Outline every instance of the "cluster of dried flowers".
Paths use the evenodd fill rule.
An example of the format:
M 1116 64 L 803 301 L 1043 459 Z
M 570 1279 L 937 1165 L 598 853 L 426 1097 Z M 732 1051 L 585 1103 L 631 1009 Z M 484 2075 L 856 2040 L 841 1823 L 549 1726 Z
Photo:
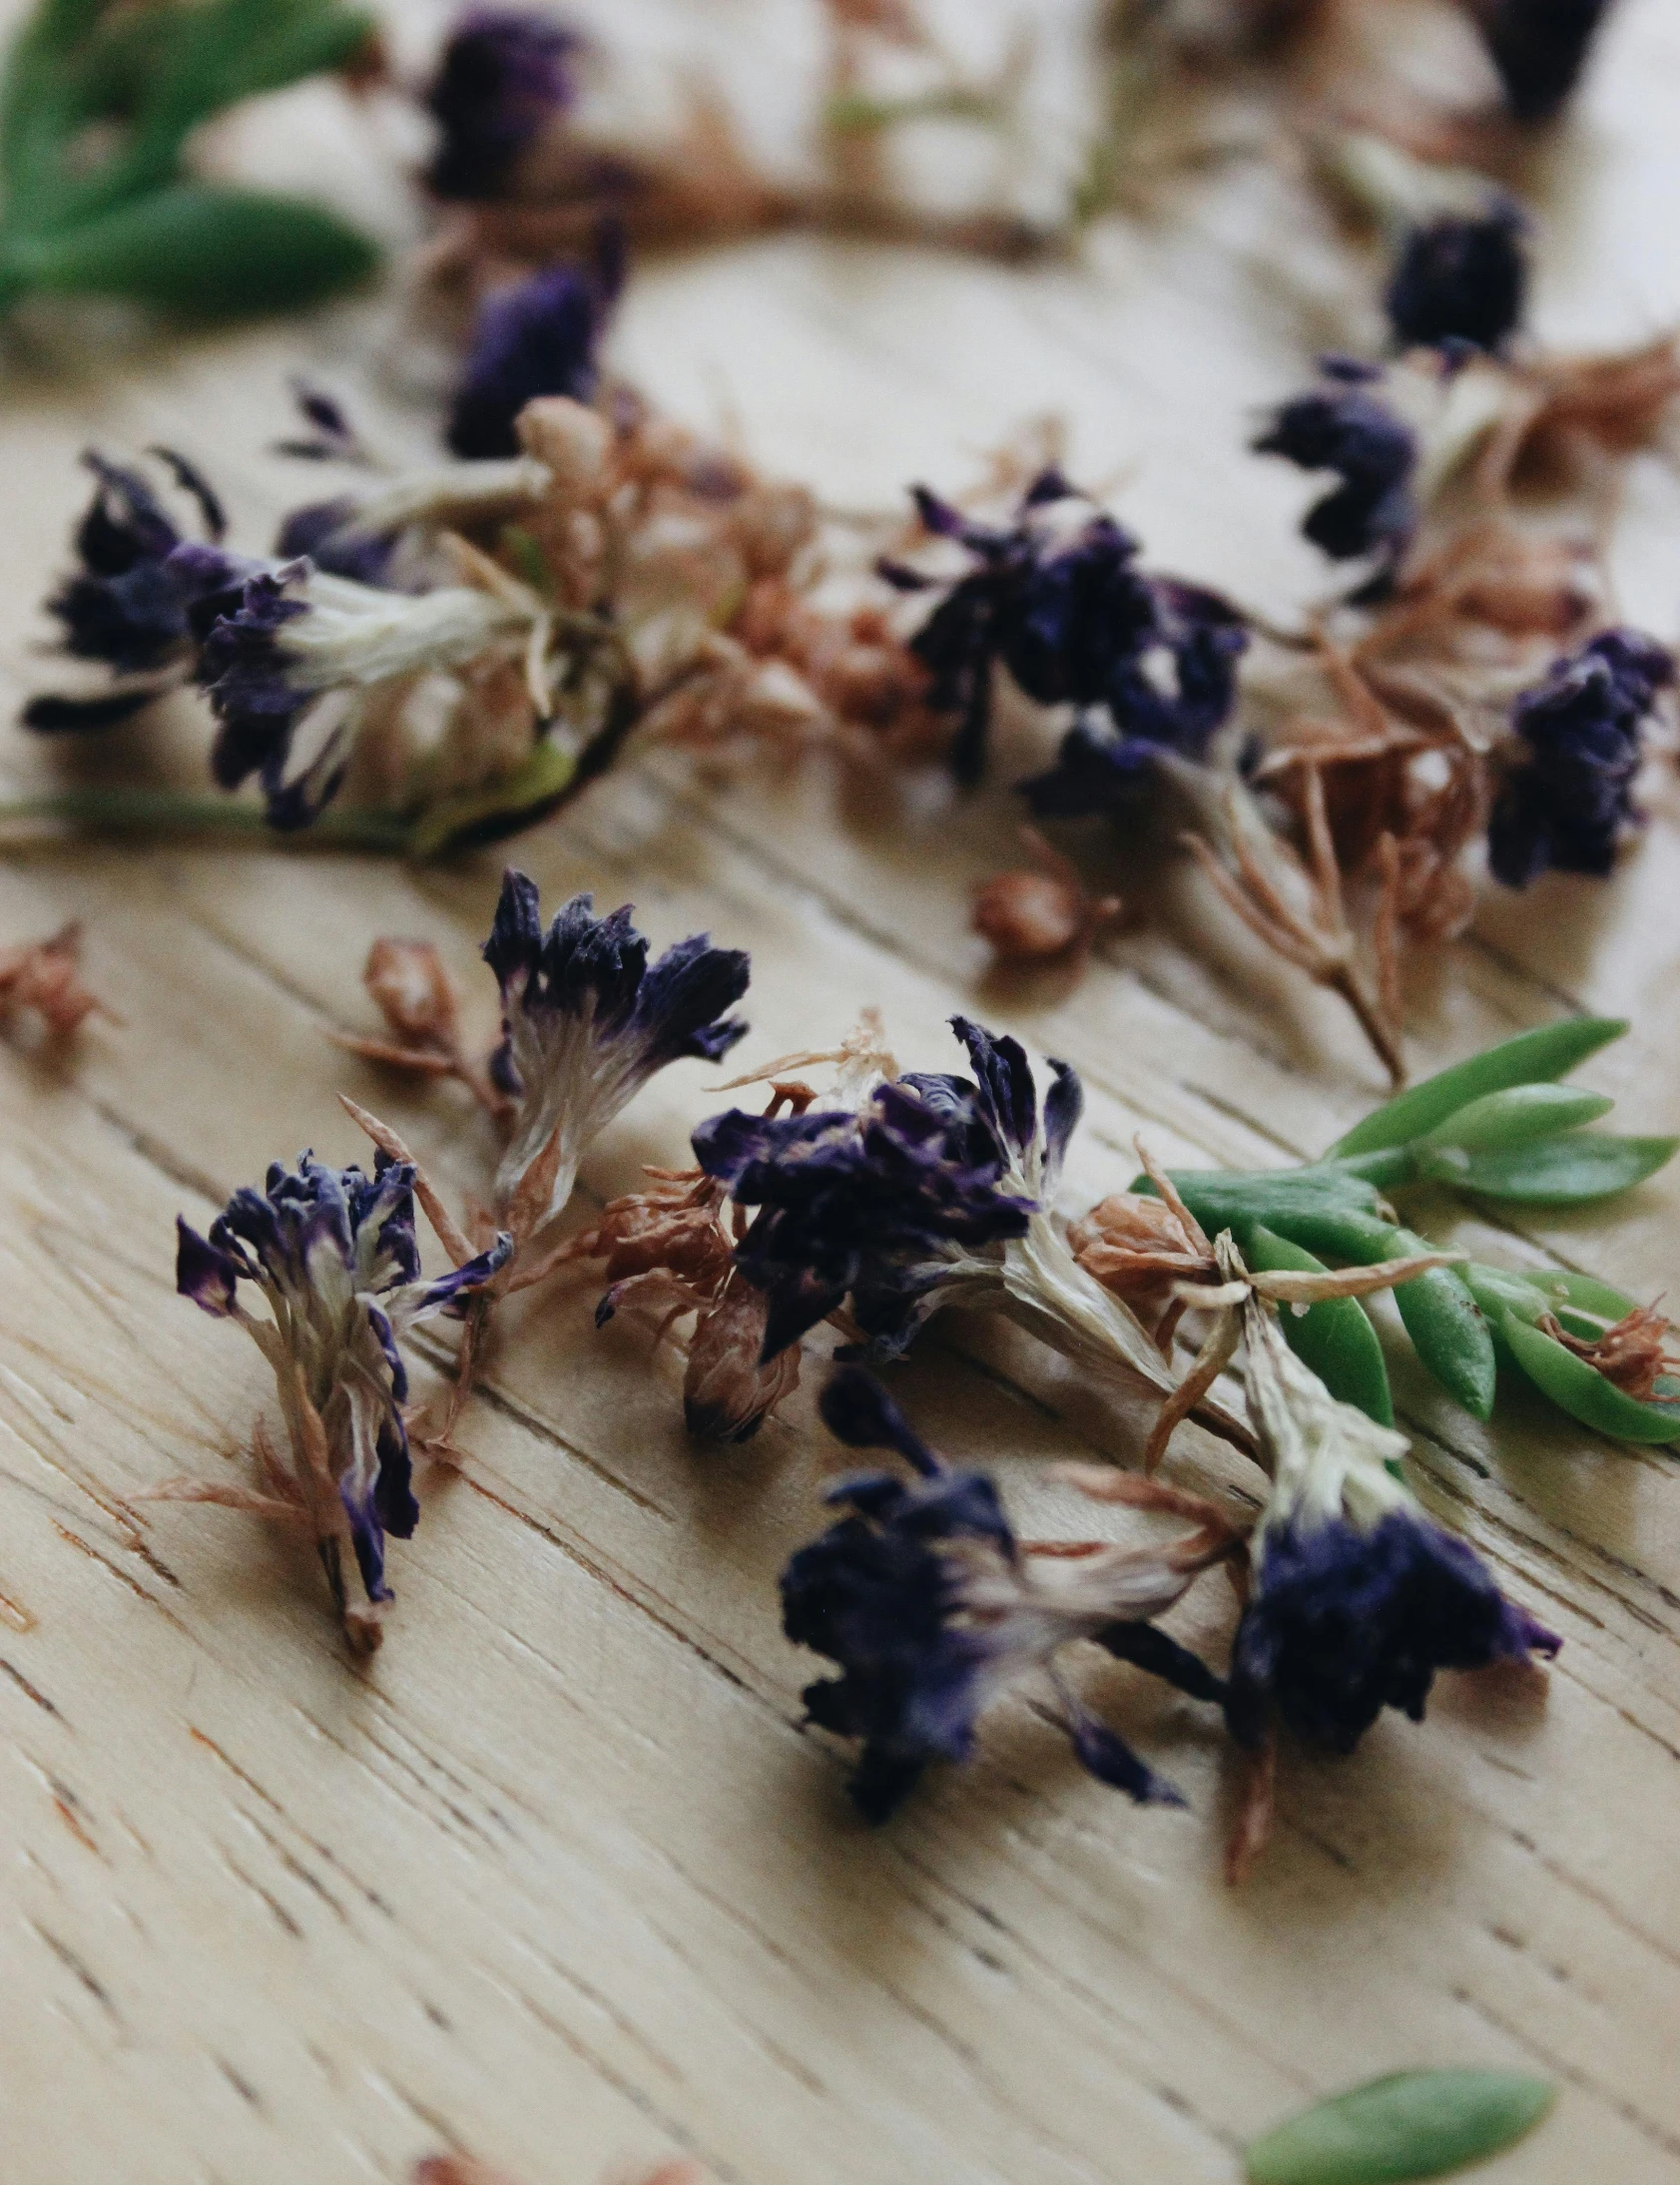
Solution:
M 918 486 L 910 530 L 852 567 L 812 495 L 669 423 L 601 371 L 597 345 L 624 276 L 624 238 L 810 216 L 879 223 L 865 158 L 816 211 L 775 206 L 704 115 L 677 162 L 614 165 L 574 127 L 577 41 L 528 17 L 475 9 L 452 39 L 430 99 L 442 133 L 430 184 L 461 212 L 432 273 L 463 275 L 475 315 L 443 460 L 416 472 L 385 467 L 329 393 L 303 385 L 297 458 L 344 469 L 344 491 L 294 509 L 266 557 L 234 552 L 215 488 L 177 453 L 153 475 L 90 456 L 97 486 L 51 612 L 100 688 L 36 699 L 25 719 L 46 736 L 104 729 L 195 683 L 214 710 L 216 786 L 259 785 L 268 825 L 428 853 L 526 827 L 637 748 L 795 751 L 814 741 L 982 779 L 1000 677 L 1056 723 L 1054 761 L 1020 786 L 1036 819 L 1181 829 L 1236 917 L 1353 1008 L 1400 1079 L 1400 944 L 1459 929 L 1479 870 L 1518 886 L 1546 867 L 1605 873 L 1629 824 L 1645 728 L 1674 669 L 1663 647 L 1612 622 L 1588 558 L 1518 495 L 1542 467 L 1576 493 L 1657 429 L 1680 378 L 1672 346 L 1626 358 L 1550 359 L 1521 338 L 1524 220 L 1503 197 L 1434 208 L 1424 168 L 1342 148 L 1368 197 L 1407 203 L 1388 293 L 1393 359 L 1325 358 L 1318 387 L 1281 407 L 1255 446 L 1332 480 L 1304 529 L 1354 586 L 1282 633 L 1201 585 L 1145 568 L 1139 542 L 1048 462 L 960 505 Z M 1636 1438 L 1679 1436 L 1667 1323 L 1599 1286 L 1525 1280 L 1430 1249 L 1380 1196 L 1418 1180 L 1521 1196 L 1592 1198 L 1650 1172 L 1674 1146 L 1581 1134 L 1600 1107 L 1552 1081 L 1572 1055 L 1513 1043 L 1384 1109 L 1317 1165 L 1264 1178 L 1146 1176 L 1069 1226 L 1053 1206 L 1083 1095 L 1065 1063 L 1040 1087 L 1019 1044 L 955 1017 L 971 1075 L 901 1072 L 876 1025 L 755 1073 L 768 1105 L 714 1115 L 693 1133 L 694 1163 L 570 1226 L 579 1165 L 594 1139 L 668 1063 L 721 1060 L 742 1037 L 748 959 L 697 934 L 653 960 L 630 915 L 576 896 L 544 927 L 534 884 L 510 870 L 483 953 L 500 990 L 503 1039 L 485 1058 L 467 1052 L 452 984 L 427 943 L 377 941 L 365 977 L 389 1036 L 349 1042 L 375 1064 L 463 1086 L 503 1137 L 482 1201 L 457 1218 L 387 1124 L 346 1101 L 376 1148 L 371 1175 L 301 1156 L 178 1241 L 180 1292 L 253 1336 L 275 1373 L 285 1447 L 257 1427 L 251 1487 L 169 1482 L 154 1493 L 259 1511 L 315 1546 L 352 1645 L 377 1645 L 390 1596 L 385 1549 L 418 1522 L 411 1450 L 448 1458 L 502 1300 L 588 1267 L 605 1285 L 597 1310 L 692 1318 L 683 1404 L 697 1437 L 744 1440 L 799 1381 L 804 1341 L 831 1322 L 851 1358 L 888 1363 L 947 1305 L 993 1313 L 1158 1408 L 1139 1475 L 1063 1467 L 1078 1492 L 1181 1524 L 1148 1544 L 1020 1540 L 990 1479 L 943 1463 L 859 1365 L 843 1365 L 819 1399 L 833 1434 L 908 1467 L 850 1477 L 829 1496 L 842 1514 L 785 1570 L 784 1628 L 838 1669 L 806 1690 L 810 1720 L 859 1746 L 855 1803 L 883 1821 L 931 1762 L 967 1759 L 986 1708 L 1024 1683 L 1047 1683 L 1082 1765 L 1143 1804 L 1179 1795 L 1075 1693 L 1063 1651 L 1086 1640 L 1216 1710 L 1250 1768 L 1230 1866 L 1240 1874 L 1266 1839 L 1275 1726 L 1345 1753 L 1390 1706 L 1420 1718 L 1435 1672 L 1552 1655 L 1558 1644 L 1409 1493 L 1365 1294 L 1391 1288 L 1420 1358 L 1468 1408 L 1487 1414 L 1496 1327 L 1522 1370 L 1575 1417 Z M 1004 955 L 1076 955 L 1120 909 L 1034 833 L 1039 870 L 993 881 L 976 917 Z M 1191 1418 L 1258 1462 L 1269 1483 L 1258 1514 L 1155 1476 L 1174 1432 Z M 1580 61 L 1490 5 L 1477 16 L 1516 115 L 1543 112 Z M 87 1010 L 70 933 L 0 963 L 0 999 L 69 1029 Z M 1224 1675 L 1159 1627 L 1216 1566 L 1241 1603 Z M 414 1406 L 402 1339 L 433 1316 L 465 1323 L 452 1386 Z M 917 36 L 902 8 L 834 2 L 838 83 L 856 94 L 857 38 Z M 422 1276 L 416 1205 L 452 1264 Z

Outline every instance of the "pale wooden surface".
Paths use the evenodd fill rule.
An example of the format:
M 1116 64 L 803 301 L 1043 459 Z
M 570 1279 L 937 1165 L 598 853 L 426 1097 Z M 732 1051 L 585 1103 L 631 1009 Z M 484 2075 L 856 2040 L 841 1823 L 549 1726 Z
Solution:
M 882 1835 L 849 1818 L 839 1754 L 798 1725 L 806 1659 L 779 1636 L 775 1573 L 821 1520 L 815 1489 L 841 1461 L 802 1396 L 744 1451 L 697 1451 L 680 1432 L 676 1362 L 629 1322 L 596 1336 L 583 1291 L 528 1306 L 464 1423 L 465 1473 L 426 1478 L 420 1533 L 392 1553 L 398 1600 L 386 1648 L 365 1671 L 347 1662 L 311 1565 L 241 1516 L 165 1507 L 131 1546 L 113 1499 L 185 1469 L 224 1477 L 267 1391 L 256 1352 L 173 1297 L 170 1231 L 300 1145 L 359 1159 L 336 1089 L 383 1108 L 460 1195 L 482 1183 L 490 1146 L 450 1092 L 413 1098 L 329 1046 L 327 1028 L 372 1028 L 356 975 L 375 933 L 434 935 L 490 1020 L 475 948 L 495 893 L 496 860 L 422 873 L 330 855 L 62 845 L 0 862 L 0 943 L 86 918 L 92 979 L 127 1021 L 91 1027 L 65 1070 L 0 1048 L 0 1713 L 6 1884 L 0 2169 L 10 2185 L 312 2185 L 401 2176 L 420 2152 L 457 2144 L 549 2185 L 686 2149 L 727 2185 L 1231 2185 L 1242 2140 L 1318 2092 L 1412 2062 L 1511 2061 L 1555 2075 L 1564 2097 L 1544 2131 L 1484 2174 L 1517 2185 L 1679 2178 L 1680 1486 L 1672 1457 L 1603 1445 L 1517 1398 L 1481 1431 L 1397 1363 L 1419 1488 L 1567 1640 L 1549 1681 L 1445 1680 L 1423 1729 L 1389 1717 L 1351 1763 L 1285 1756 L 1278 1841 L 1245 1893 L 1221 1887 L 1224 1764 L 1210 1717 L 1114 1663 L 1081 1665 L 1083 1688 L 1189 1791 L 1193 1814 L 1140 1813 L 1078 1774 L 1062 1738 L 1022 1704 L 988 1720 L 975 1766 L 936 1779 Z M 737 415 L 752 452 L 851 504 L 880 503 L 916 474 L 953 484 L 1024 414 L 1063 409 L 1080 475 L 1112 475 L 1154 558 L 1285 606 L 1322 575 L 1287 533 L 1302 482 L 1236 453 L 1251 407 L 1286 390 L 1360 278 L 1317 243 L 1293 299 L 1254 273 L 1297 202 L 1244 176 L 1193 196 L 1160 231 L 1105 234 L 1086 267 L 1028 273 L 783 241 L 647 272 L 629 295 L 614 360 L 682 415 Z M 979 988 L 967 886 L 1007 857 L 1014 813 L 1001 792 L 961 809 L 839 785 L 821 764 L 790 785 L 626 778 L 517 849 L 551 903 L 587 883 L 667 941 L 701 924 L 754 954 L 749 1061 L 830 1039 L 876 1002 L 907 1065 L 950 1067 L 941 1018 L 960 1003 L 1079 1065 L 1092 1095 L 1067 1204 L 1125 1181 L 1135 1128 L 1172 1155 L 1253 1162 L 1319 1148 L 1381 1090 L 1347 1026 L 1217 933 L 1190 887 L 1162 925 L 1109 946 L 1082 987 Z M 367 359 L 386 326 L 359 308 L 314 324 L 11 375 L 0 415 L 0 608 L 8 700 L 37 679 L 35 603 L 81 493 L 75 451 L 173 441 L 211 465 L 254 540 L 300 485 L 261 452 L 298 352 L 384 415 Z M 1636 1032 L 1588 1068 L 1632 1129 L 1676 1128 L 1677 796 L 1664 768 L 1650 839 L 1608 888 L 1558 881 L 1495 902 L 1410 997 L 1417 1070 L 1571 1006 L 1631 1012 Z M 1558 339 L 1635 338 L 1679 312 L 1680 36 L 1671 0 L 1625 0 L 1573 141 L 1539 317 Z M 1137 1448 L 1138 1427 L 1022 1339 L 938 1325 L 898 1385 L 935 1442 L 999 1467 L 1034 1531 L 1075 1518 L 1025 1475 L 1039 1459 Z M 1548 1251 L 1646 1295 L 1676 1286 L 1674 1172 L 1603 1218 L 1559 1219 L 1483 1240 L 1492 1258 Z M 1659 461 L 1637 465 L 1616 569 L 1627 609 L 1672 637 L 1680 588 L 1680 494 Z M 644 1094 L 586 1165 L 589 1194 L 624 1188 L 717 1103 L 688 1064 Z M 303 101 L 273 142 L 336 162 L 388 222 L 401 201 L 324 101 Z M 618 4 L 619 32 L 742 52 L 751 10 Z M 1210 1578 L 1174 1626 L 1219 1648 L 1230 1596 Z M 756 51 L 768 82 L 809 44 L 791 0 Z M 41 779 L 41 757 L 13 736 L 0 763 L 10 784 Z

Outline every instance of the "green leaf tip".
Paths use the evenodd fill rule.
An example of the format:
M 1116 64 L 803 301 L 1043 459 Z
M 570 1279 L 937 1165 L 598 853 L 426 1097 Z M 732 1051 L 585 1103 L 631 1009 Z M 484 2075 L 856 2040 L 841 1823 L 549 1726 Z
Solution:
M 1464 2069 L 1398 2073 L 1378 2079 L 1312 2107 L 1256 2140 L 1246 2152 L 1248 2185 L 1400 2185 L 1445 2174 L 1500 2152 L 1538 2124 L 1554 2104 L 1555 2088 L 1544 2079 L 1509 2071 Z
M 1630 1029 L 1626 1019 L 1577 1017 L 1522 1033 L 1408 1088 L 1359 1123 L 1330 1150 L 1327 1160 L 1372 1152 L 1413 1141 L 1429 1133 L 1469 1102 L 1521 1085 L 1554 1080 Z

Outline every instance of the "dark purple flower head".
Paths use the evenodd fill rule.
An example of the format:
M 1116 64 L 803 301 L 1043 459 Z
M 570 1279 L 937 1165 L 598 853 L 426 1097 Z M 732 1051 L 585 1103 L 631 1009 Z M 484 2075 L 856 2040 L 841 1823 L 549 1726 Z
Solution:
M 1503 1594 L 1473 1549 L 1411 1508 L 1396 1508 L 1368 1527 L 1344 1518 L 1298 1517 L 1266 1532 L 1259 1578 L 1238 1629 L 1227 1705 L 1230 1727 L 1241 1743 L 1258 1745 L 1272 1705 L 1297 1735 L 1349 1753 L 1387 1706 L 1419 1721 L 1437 1669 L 1472 1670 L 1498 1660 L 1522 1661 L 1532 1653 L 1555 1654 L 1561 1642 Z
M 1489 862 L 1496 877 L 1510 887 L 1524 887 L 1548 867 L 1603 876 L 1611 871 L 1620 837 L 1634 820 L 1633 788 L 1641 761 L 1643 728 L 1659 693 L 1674 681 L 1674 659 L 1663 646 L 1631 629 L 1613 629 L 1594 638 L 1576 653 L 1556 662 L 1543 681 L 1516 700 L 1511 725 L 1525 752 L 1522 762 L 1510 768 L 1496 799 L 1489 826 Z
M 543 929 L 538 888 L 524 873 L 508 869 L 484 954 L 501 987 L 505 1041 L 493 1066 L 497 1080 L 521 1103 L 496 1186 L 501 1203 L 508 1205 L 526 1174 L 559 1133 L 561 1155 L 548 1206 L 557 1214 L 570 1196 L 579 1160 L 590 1142 L 660 1068 L 685 1057 L 718 1061 L 747 1033 L 745 1020 L 728 1014 L 750 984 L 750 958 L 742 951 L 716 948 L 707 934 L 690 935 L 649 964 L 649 942 L 635 929 L 630 905 L 597 919 L 589 892 L 574 896 Z
M 1594 37 L 1608 10 L 1609 0 L 1471 0 L 1471 9 L 1503 86 L 1507 105 L 1515 118 L 1528 123 L 1549 120 L 1562 109 L 1583 73 Z
M 1092 511 L 1055 470 L 1048 470 L 1026 491 L 1012 526 L 977 524 L 920 487 L 914 493 L 924 527 L 963 546 L 976 566 L 951 584 L 909 645 L 931 675 L 928 704 L 960 718 L 951 764 L 959 782 L 971 785 L 983 772 L 995 666 L 1001 663 L 1024 694 L 1042 705 L 1106 706 L 1123 731 L 1157 742 L 1203 744 L 1231 704 L 1233 660 L 1247 642 L 1234 609 L 1211 593 L 1146 575 L 1136 568 L 1137 542 L 1107 515 Z M 883 563 L 880 572 L 900 590 L 925 589 L 936 581 L 896 563 Z
M 422 671 L 457 667 L 516 644 L 529 634 L 529 615 L 484 591 L 454 584 L 411 595 L 370 587 L 296 561 L 255 574 L 215 622 L 200 649 L 199 678 L 207 687 L 220 728 L 212 754 L 212 775 L 228 791 L 257 775 L 271 824 L 282 831 L 306 826 L 334 795 L 346 771 L 369 694 Z
M 1506 199 L 1476 218 L 1448 214 L 1411 229 L 1402 242 L 1384 300 L 1396 341 L 1401 347 L 1459 342 L 1491 352 L 1498 349 L 1521 321 L 1527 285 L 1526 223 L 1520 209 Z
M 583 44 L 581 37 L 549 16 L 525 9 L 474 7 L 463 13 L 446 44 L 425 102 L 442 134 L 426 177 L 433 194 L 446 200 L 485 201 L 504 195 L 520 157 L 571 104 L 575 95 L 574 64 Z
M 352 494 L 304 505 L 286 514 L 277 535 L 276 554 L 280 561 L 310 560 L 318 570 L 376 588 L 385 587 L 392 573 L 392 561 L 401 540 L 398 530 L 371 531 L 358 524 L 362 503 Z
M 706 1173 L 727 1185 L 736 1204 L 761 1209 L 737 1249 L 737 1266 L 771 1300 L 764 1357 L 773 1358 L 851 1297 L 854 1314 L 879 1354 L 901 1351 L 953 1282 L 1001 1278 L 1000 1246 L 1023 1235 L 1054 1184 L 1082 1103 L 1078 1077 L 1064 1064 L 1052 1064 L 1055 1080 L 1040 1109 L 1030 1066 L 1020 1046 L 959 1017 L 951 1023 L 968 1050 L 976 1077 L 914 1073 L 876 1083 L 858 1109 L 822 1109 L 778 1119 L 731 1111 L 702 1125 L 693 1136 L 695 1155 Z
M 1246 1746 L 1262 1744 L 1274 1708 L 1298 1734 L 1349 1752 L 1388 1705 L 1420 1720 L 1435 1672 L 1556 1653 L 1560 1641 L 1504 1596 L 1473 1550 L 1433 1524 L 1390 1466 L 1406 1453 L 1406 1438 L 1336 1398 L 1287 1345 L 1270 1310 L 1251 1295 L 1244 1307 L 1245 1382 L 1251 1412 L 1275 1486 L 1253 1545 L 1253 1585 L 1236 1638 L 1226 1709 L 1231 1732 Z
M 455 455 L 472 460 L 510 456 L 518 451 L 516 420 L 528 403 L 540 397 L 563 396 L 587 403 L 598 384 L 597 344 L 626 276 L 623 232 L 616 222 L 603 223 L 593 265 L 586 267 L 558 265 L 545 268 L 514 286 L 492 294 L 481 307 L 447 429 L 447 444 Z
M 910 1486 L 886 1471 L 855 1476 L 832 1488 L 826 1499 L 850 1512 L 790 1560 L 781 1583 L 788 1639 L 836 1661 L 842 1674 L 806 1687 L 808 1719 L 863 1746 L 849 1791 L 864 1819 L 879 1824 L 890 1816 L 932 1760 L 965 1761 L 972 1753 L 979 1714 L 1031 1671 L 1047 1672 L 1083 1766 L 1142 1803 L 1183 1804 L 1177 1792 L 1079 1704 L 1056 1675 L 1052 1658 L 1070 1640 L 1092 1638 L 1123 1659 L 1135 1659 L 1200 1697 L 1218 1699 L 1222 1689 L 1197 1660 L 1151 1629 L 1146 1620 L 1176 1600 L 1189 1581 L 1153 1555 L 1114 1550 L 1076 1563 L 1038 1563 L 1020 1551 L 991 1480 L 983 1473 L 950 1469 L 924 1445 L 877 1382 L 856 1369 L 842 1369 L 827 1385 L 820 1406 L 830 1429 L 850 1446 L 894 1448 L 919 1476 Z
M 418 1321 L 443 1314 L 459 1317 L 469 1299 L 498 1273 L 512 1248 L 506 1236 L 479 1257 L 433 1282 L 422 1279 L 414 1229 L 413 1168 L 379 1153 L 371 1178 L 355 1167 L 335 1171 L 304 1152 L 293 1172 L 273 1164 L 263 1190 L 237 1191 L 205 1237 L 178 1221 L 177 1289 L 215 1318 L 236 1319 L 254 1335 L 276 1371 L 284 1412 L 295 1433 L 296 1386 L 317 1415 L 368 1600 L 389 1599 L 384 1573 L 384 1537 L 411 1535 L 417 1516 L 402 1408 L 409 1385 L 397 1339 Z M 242 1282 L 261 1290 L 272 1310 L 271 1323 L 253 1319 L 239 1301 Z
M 64 649 L 75 658 L 103 663 L 120 679 L 146 677 L 145 684 L 85 699 L 52 695 L 32 702 L 23 715 L 25 725 L 44 731 L 98 728 L 133 714 L 182 681 L 195 654 L 194 610 L 238 584 L 254 565 L 222 551 L 227 519 L 220 501 L 196 467 L 172 450 L 155 450 L 198 511 L 206 542 L 191 544 L 142 470 L 110 463 L 90 450 L 82 459 L 98 480 L 94 497 L 74 536 L 79 565 L 46 604 L 64 630 Z
M 1305 470 L 1336 472 L 1342 483 L 1312 507 L 1303 524 L 1304 535 L 1335 561 L 1378 556 L 1378 575 L 1362 596 L 1375 596 L 1376 588 L 1390 580 L 1413 533 L 1417 518 L 1410 488 L 1418 454 L 1412 430 L 1383 403 L 1372 382 L 1382 374 L 1334 357 L 1321 360 L 1326 386 L 1285 403 L 1253 445 L 1256 452 L 1276 454 Z

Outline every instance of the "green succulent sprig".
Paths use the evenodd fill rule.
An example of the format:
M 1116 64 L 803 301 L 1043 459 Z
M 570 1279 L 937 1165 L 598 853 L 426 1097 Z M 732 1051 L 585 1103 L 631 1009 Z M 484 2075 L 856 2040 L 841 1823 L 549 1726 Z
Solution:
M 223 316 L 299 307 L 367 275 L 378 261 L 374 244 L 330 212 L 304 200 L 198 180 L 186 166 L 189 139 L 201 125 L 244 100 L 348 64 L 375 34 L 372 16 L 339 0 L 42 0 L 9 49 L 0 97 L 0 311 L 32 291 L 110 294 L 197 316 Z
M 1192 1214 L 1210 1235 L 1229 1229 L 1250 1267 L 1268 1272 L 1356 1266 L 1427 1252 L 1430 1245 L 1397 1218 L 1389 1196 L 1431 1185 L 1502 1204 L 1557 1207 L 1591 1204 L 1652 1176 L 1680 1150 L 1680 1138 L 1618 1136 L 1586 1128 L 1610 1110 L 1610 1100 L 1556 1081 L 1628 1028 L 1624 1021 L 1581 1017 L 1517 1036 L 1406 1090 L 1363 1120 L 1318 1162 L 1283 1171 L 1174 1171 L 1172 1179 Z M 1396 1306 L 1418 1359 L 1450 1395 L 1479 1420 L 1492 1416 L 1500 1365 L 1513 1366 L 1570 1416 L 1617 1439 L 1654 1443 L 1680 1441 L 1680 1376 L 1659 1373 L 1650 1401 L 1628 1393 L 1559 1336 L 1591 1347 L 1638 1310 L 1636 1301 L 1593 1279 L 1559 1270 L 1522 1274 L 1469 1260 L 1427 1271 L 1395 1289 Z M 1287 1340 L 1333 1391 L 1386 1425 L 1394 1422 L 1387 1365 L 1375 1329 L 1357 1299 L 1328 1301 L 1282 1319 Z

